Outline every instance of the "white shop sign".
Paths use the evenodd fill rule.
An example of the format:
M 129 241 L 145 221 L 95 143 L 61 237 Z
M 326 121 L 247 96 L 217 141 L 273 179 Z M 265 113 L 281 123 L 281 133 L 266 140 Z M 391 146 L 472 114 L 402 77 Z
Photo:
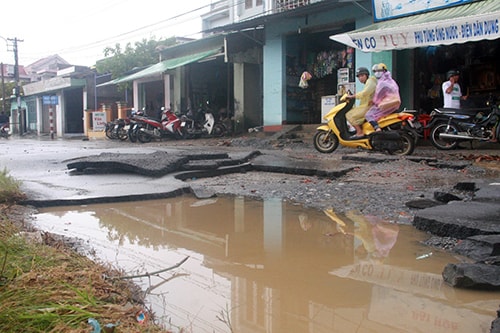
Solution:
M 96 131 L 101 131 L 105 130 L 106 120 L 106 113 L 104 112 L 92 112 L 92 118 L 93 130 Z
M 364 52 L 375 52 L 398 49 L 407 49 L 420 47 L 455 44 L 488 39 L 492 40 L 500 38 L 499 22 L 500 20 L 500 12 L 490 13 L 450 19 L 413 25 L 409 24 L 402 26 L 396 25 L 392 27 L 380 29 L 368 29 L 365 31 L 356 31 L 330 36 L 331 39 L 355 48 Z

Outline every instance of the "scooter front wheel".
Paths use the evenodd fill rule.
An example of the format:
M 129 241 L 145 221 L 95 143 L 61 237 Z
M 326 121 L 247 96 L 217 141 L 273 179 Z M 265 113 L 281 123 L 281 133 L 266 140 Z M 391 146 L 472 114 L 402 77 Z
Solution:
M 128 132 L 128 136 L 129 140 L 133 143 L 137 142 L 137 129 L 135 128 L 130 128 Z
M 313 141 L 315 149 L 321 153 L 331 153 L 337 149 L 339 145 L 339 140 L 337 136 L 331 131 L 318 130 L 314 136 Z
M 107 123 L 105 129 L 105 134 L 107 138 L 112 139 L 112 140 L 117 138 L 114 131 L 114 125 L 111 123 Z
M 152 137 L 147 133 L 139 129 L 137 132 L 137 138 L 139 142 L 144 143 L 148 143 L 152 141 Z
M 458 140 L 452 139 L 443 139 L 439 136 L 442 134 L 457 134 L 459 129 L 453 124 L 441 123 L 432 128 L 430 135 L 431 142 L 437 149 L 444 150 L 450 150 L 456 148 L 458 145 Z
M 128 139 L 128 132 L 122 125 L 117 131 L 117 137 L 120 141 L 124 141 Z

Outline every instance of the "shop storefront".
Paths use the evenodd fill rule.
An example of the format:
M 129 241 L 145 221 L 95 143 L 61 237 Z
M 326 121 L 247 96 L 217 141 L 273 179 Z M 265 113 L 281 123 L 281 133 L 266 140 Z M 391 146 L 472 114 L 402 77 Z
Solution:
M 500 78 L 498 65 L 500 32 L 499 28 L 500 12 L 500 0 L 473 0 L 451 1 L 445 6 L 443 1 L 434 1 L 437 7 L 428 12 L 414 4 L 413 11 L 420 13 L 415 15 L 409 10 L 399 15 L 383 17 L 377 6 L 381 1 L 374 0 L 374 24 L 342 34 L 331 35 L 331 39 L 355 48 L 357 53 L 371 53 L 373 62 L 382 61 L 387 62 L 400 86 L 404 106 L 414 108 L 424 113 L 430 112 L 433 107 L 442 106 L 441 83 L 446 80 L 445 73 L 452 68 L 461 71 L 460 83 L 463 94 L 469 94 L 470 98 L 462 106 L 482 106 L 490 95 L 500 96 Z M 396 10 L 390 4 L 396 1 L 386 1 L 389 14 L 396 14 Z
M 322 104 L 327 96 L 334 96 L 341 90 L 346 89 L 355 90 L 354 73 L 355 69 L 354 58 L 354 48 L 328 40 L 329 32 L 319 32 L 321 33 L 298 34 L 287 37 L 286 42 L 287 47 L 286 54 L 286 123 L 290 124 L 311 123 L 321 123 Z M 343 77 L 339 77 L 339 73 L 343 73 Z
M 500 96 L 500 69 L 497 64 L 500 57 L 500 42 L 496 41 L 481 41 L 447 46 L 427 47 L 416 50 L 415 63 L 415 78 L 417 82 L 415 86 L 415 107 L 426 113 L 436 107 L 441 107 L 443 103 L 441 85 L 446 80 L 445 73 L 452 68 L 461 71 L 460 83 L 463 94 L 469 96 L 467 100 L 462 102 L 462 107 L 483 107 L 491 96 Z
M 284 124 L 320 123 L 325 101 L 330 96 L 337 95 L 340 86 L 347 86 L 354 90 L 356 85 L 354 76 L 356 65 L 353 46 L 334 42 L 329 39 L 330 35 L 351 31 L 357 26 L 362 26 L 371 23 L 370 0 L 346 1 L 322 1 L 301 2 L 299 6 L 274 13 L 261 15 L 235 23 L 214 28 L 210 31 L 217 33 L 223 32 L 247 36 L 246 41 L 256 41 L 250 34 L 258 32 L 263 35 L 257 39 L 257 47 L 261 56 L 258 60 L 260 78 L 253 74 L 252 86 L 248 85 L 248 81 L 243 82 L 245 91 L 254 91 L 253 101 L 262 101 L 261 105 L 242 105 L 235 95 L 235 110 L 240 109 L 245 119 L 243 129 L 255 126 L 262 127 L 264 131 L 279 131 Z M 360 59 L 359 65 L 366 66 L 371 61 L 367 57 Z M 303 75 L 308 78 L 307 82 L 299 84 Z M 260 118 L 256 113 L 257 107 L 261 114 Z M 248 116 L 252 114 L 251 122 Z

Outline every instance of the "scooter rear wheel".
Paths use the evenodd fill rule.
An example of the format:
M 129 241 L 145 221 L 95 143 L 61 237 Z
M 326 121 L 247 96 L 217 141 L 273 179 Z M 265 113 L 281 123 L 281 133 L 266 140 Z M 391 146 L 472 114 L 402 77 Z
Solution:
M 411 155 L 414 151 L 416 144 L 415 138 L 410 134 L 408 133 L 400 133 L 403 148 L 400 150 L 394 151 L 393 154 L 398 155 Z
M 215 123 L 213 127 L 212 132 L 213 137 L 222 137 L 225 135 L 226 131 L 226 130 L 225 126 L 221 123 Z
M 458 128 L 453 124 L 441 123 L 433 127 L 430 134 L 431 143 L 438 149 L 443 150 L 450 150 L 456 148 L 458 145 L 458 140 L 450 139 L 441 139 L 439 134 L 445 133 L 450 134 L 454 134 L 458 133 Z
M 339 139 L 334 133 L 330 131 L 318 130 L 314 136 L 313 141 L 315 149 L 321 153 L 331 153 L 337 149 L 339 145 Z

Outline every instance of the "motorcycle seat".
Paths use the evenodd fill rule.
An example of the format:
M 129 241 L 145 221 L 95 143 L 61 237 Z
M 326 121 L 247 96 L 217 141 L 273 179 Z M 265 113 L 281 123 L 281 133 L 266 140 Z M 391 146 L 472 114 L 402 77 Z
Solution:
M 489 112 L 490 108 L 465 108 L 461 109 L 451 108 L 440 108 L 436 109 L 438 110 L 442 113 L 456 114 L 469 115 L 475 115 L 479 112 L 481 111 L 485 111 Z

